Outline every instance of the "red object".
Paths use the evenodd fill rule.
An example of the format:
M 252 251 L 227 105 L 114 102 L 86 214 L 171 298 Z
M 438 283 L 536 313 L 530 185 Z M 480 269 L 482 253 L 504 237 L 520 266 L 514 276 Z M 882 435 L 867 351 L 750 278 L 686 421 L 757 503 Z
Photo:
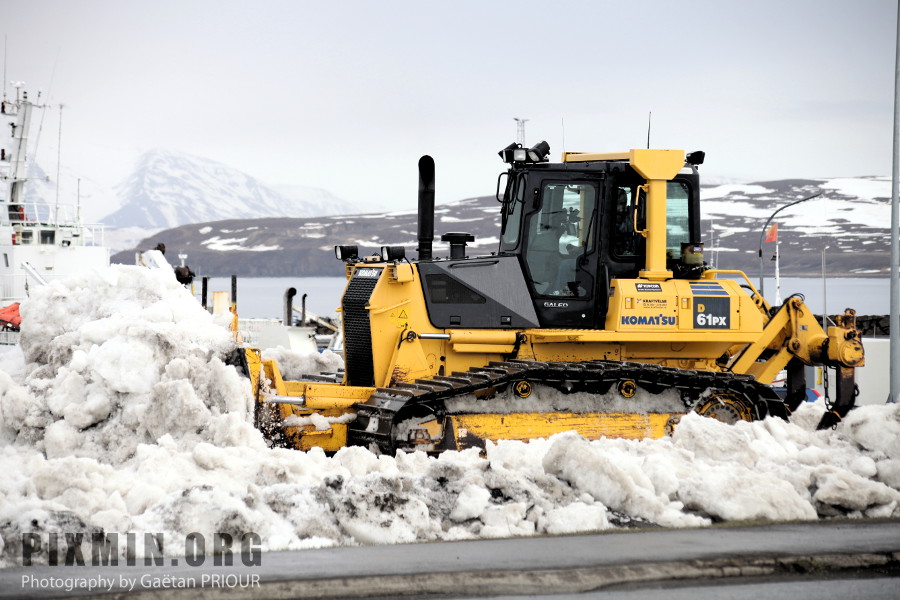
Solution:
M 765 242 L 773 242 L 777 241 L 777 233 L 778 235 L 777 227 L 777 223 L 774 223 L 766 233 Z
M 21 317 L 19 311 L 20 303 L 16 302 L 1 309 L 0 310 L 0 325 L 3 325 L 7 327 L 18 328 L 21 324 Z

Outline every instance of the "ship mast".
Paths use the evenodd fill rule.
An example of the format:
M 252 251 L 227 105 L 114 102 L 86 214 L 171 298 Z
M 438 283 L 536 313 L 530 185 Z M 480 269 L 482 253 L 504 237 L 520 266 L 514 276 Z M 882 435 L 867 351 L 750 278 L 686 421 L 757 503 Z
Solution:
M 13 85 L 16 89 L 16 98 L 15 105 L 5 101 L 4 106 L 9 110 L 10 106 L 15 106 L 16 121 L 12 126 L 12 147 L 9 159 L 9 171 L 7 177 L 9 181 L 9 194 L 7 200 L 11 211 L 13 206 L 22 204 L 24 183 L 27 178 L 27 143 L 29 131 L 32 103 L 27 100 L 27 92 L 21 92 L 22 82 L 14 82 Z

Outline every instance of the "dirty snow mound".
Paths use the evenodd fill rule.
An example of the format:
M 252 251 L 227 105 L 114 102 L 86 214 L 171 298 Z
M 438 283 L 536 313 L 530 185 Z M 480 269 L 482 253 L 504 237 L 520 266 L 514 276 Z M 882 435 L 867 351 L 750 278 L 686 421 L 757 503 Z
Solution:
M 227 331 L 215 324 L 190 294 L 165 271 L 115 265 L 104 271 L 87 273 L 38 288 L 22 306 L 23 321 L 20 344 L 25 363 L 23 384 L 18 386 L 7 380 L 0 404 L 4 426 L 16 432 L 16 441 L 43 452 L 47 458 L 79 456 L 116 466 L 133 457 L 140 444 L 154 443 L 161 435 L 170 434 L 186 449 L 200 441 L 228 442 L 218 423 L 229 413 L 249 416 L 252 405 L 249 390 L 235 370 L 222 361 L 235 348 Z
M 33 561 L 47 563 L 48 533 L 118 533 L 117 556 L 127 556 L 126 534 L 155 534 L 168 556 L 183 553 L 187 534 L 258 534 L 263 551 L 368 543 L 393 543 L 585 532 L 632 525 L 696 526 L 733 519 L 812 519 L 836 515 L 862 518 L 900 515 L 900 405 L 866 406 L 854 410 L 834 431 L 815 431 L 824 405 L 804 405 L 789 423 L 776 419 L 730 426 L 693 414 L 683 417 L 672 438 L 636 441 L 603 439 L 590 442 L 571 432 L 533 441 L 488 443 L 483 456 L 475 449 L 430 457 L 420 452 L 381 456 L 359 447 L 344 448 L 330 458 L 320 450 L 302 452 L 268 447 L 253 425 L 249 383 L 222 360 L 235 348 L 230 337 L 169 274 L 122 266 L 51 283 L 22 305 L 24 319 L 21 348 L 0 359 L 0 567 L 20 564 L 22 535 L 37 534 L 43 546 Z M 278 349 L 273 353 L 288 375 L 339 368 L 337 355 L 291 356 Z M 328 428 L 328 419 L 309 418 L 317 427 Z M 132 552 L 143 556 L 140 543 Z

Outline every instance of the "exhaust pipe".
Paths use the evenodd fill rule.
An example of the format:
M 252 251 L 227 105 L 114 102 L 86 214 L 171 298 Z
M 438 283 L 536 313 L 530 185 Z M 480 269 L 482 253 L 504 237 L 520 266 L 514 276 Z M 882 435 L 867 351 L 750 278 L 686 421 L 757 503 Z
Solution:
M 284 296 L 284 302 L 283 325 L 288 327 L 292 326 L 292 313 L 293 299 L 297 292 L 297 291 L 293 286 L 286 289 Z
M 432 245 L 434 237 L 435 175 L 435 167 L 433 158 L 427 155 L 423 155 L 418 162 L 419 179 L 418 186 L 418 260 L 432 260 Z
M 307 323 L 306 314 L 306 300 L 308 294 L 304 293 L 301 300 L 301 326 L 305 327 Z

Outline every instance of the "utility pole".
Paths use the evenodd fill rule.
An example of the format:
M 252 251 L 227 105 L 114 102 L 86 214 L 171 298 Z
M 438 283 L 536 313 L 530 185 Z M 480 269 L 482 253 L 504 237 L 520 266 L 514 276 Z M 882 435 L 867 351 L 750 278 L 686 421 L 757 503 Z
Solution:
M 900 1 L 898 3 L 895 68 L 894 116 L 893 131 L 891 235 L 890 292 L 890 363 L 895 367 L 890 370 L 890 395 L 888 401 L 896 403 L 900 398 L 900 370 L 896 367 L 900 362 L 900 238 L 900 203 L 898 203 L 898 179 L 900 179 Z

